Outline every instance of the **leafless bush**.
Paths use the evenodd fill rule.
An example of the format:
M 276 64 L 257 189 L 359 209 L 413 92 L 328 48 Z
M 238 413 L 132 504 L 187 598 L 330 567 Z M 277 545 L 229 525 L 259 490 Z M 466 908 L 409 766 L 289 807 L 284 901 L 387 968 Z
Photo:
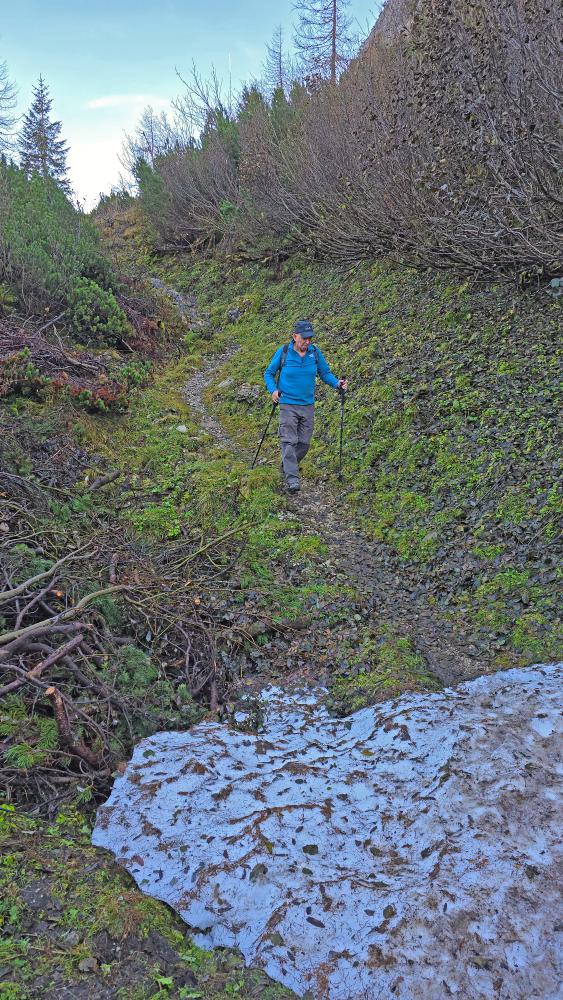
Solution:
M 17 118 L 14 112 L 17 102 L 17 92 L 15 86 L 9 78 L 7 67 L 5 62 L 0 62 L 0 153 L 13 149 L 14 143 L 14 129 L 17 122 Z
M 314 97 L 293 149 L 293 162 L 285 162 L 306 217 L 310 237 L 325 252 L 339 259 L 354 260 L 386 253 L 410 263 L 492 274 L 507 272 L 556 274 L 561 268 L 562 214 L 560 112 L 561 91 L 556 59 L 561 33 L 561 18 L 554 5 L 541 5 L 535 0 L 476 0 L 469 4 L 454 0 L 442 4 L 419 3 L 408 31 L 396 39 L 377 38 L 337 88 L 324 88 Z
M 198 150 L 185 150 L 156 159 L 155 171 L 166 193 L 166 200 L 158 217 L 154 221 L 164 244 L 170 246 L 193 246 L 198 245 L 202 248 L 212 246 L 221 240 L 228 231 L 238 196 L 237 168 L 228 137 L 218 134 L 209 140 L 205 148 Z
M 223 105 L 217 83 L 207 88 L 196 75 L 184 113 L 204 126 L 196 148 L 163 154 L 153 164 L 163 194 L 155 212 L 159 231 L 167 244 L 242 246 L 248 252 L 287 253 L 306 245 L 319 254 L 347 262 L 387 255 L 403 263 L 489 275 L 551 276 L 562 272 L 563 198 L 561 163 L 561 86 L 558 61 L 562 31 L 561 10 L 550 0 L 418 0 L 411 15 L 403 4 L 399 20 L 386 19 L 390 30 L 374 31 L 362 52 L 338 82 L 315 79 L 294 85 L 289 95 L 279 86 L 267 100 L 251 87 L 235 112 Z

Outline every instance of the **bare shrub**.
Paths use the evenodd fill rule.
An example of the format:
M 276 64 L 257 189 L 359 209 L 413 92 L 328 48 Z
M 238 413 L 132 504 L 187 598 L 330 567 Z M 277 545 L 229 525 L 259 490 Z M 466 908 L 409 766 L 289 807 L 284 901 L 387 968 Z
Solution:
M 561 184 L 560 89 L 556 55 L 561 35 L 561 18 L 554 4 L 539 5 L 538 0 L 474 0 L 469 4 L 454 0 L 450 3 L 419 3 L 407 31 L 392 39 L 378 37 L 336 88 L 325 88 L 313 99 L 305 128 L 301 130 L 291 171 L 292 183 L 299 188 L 314 241 L 333 257 L 350 260 L 387 253 L 405 262 L 494 274 L 509 271 L 552 275 L 561 270 L 562 192 Z
M 224 102 L 216 78 L 208 86 L 195 74 L 178 109 L 191 128 L 202 128 L 197 143 L 155 156 L 151 170 L 155 225 L 165 245 L 238 247 L 246 255 L 286 254 L 306 246 L 318 254 L 347 262 L 387 255 L 402 263 L 491 276 L 519 274 L 521 281 L 562 272 L 563 196 L 561 165 L 561 87 L 558 58 L 562 31 L 561 11 L 552 0 L 420 0 L 412 8 L 398 2 L 399 17 L 391 18 L 393 2 L 385 7 L 385 30 L 374 30 L 357 58 L 338 81 L 311 77 L 287 90 L 279 86 L 266 98 L 256 87 L 246 88 L 236 109 Z

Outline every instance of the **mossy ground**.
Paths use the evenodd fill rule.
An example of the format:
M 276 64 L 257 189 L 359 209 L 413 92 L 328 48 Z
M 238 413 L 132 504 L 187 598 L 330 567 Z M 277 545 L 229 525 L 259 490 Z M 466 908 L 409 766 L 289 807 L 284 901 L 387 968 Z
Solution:
M 246 547 L 240 563 L 240 583 L 283 601 L 275 613 L 284 614 L 283 602 L 303 596 L 289 571 L 287 589 L 279 584 L 280 571 L 305 556 L 311 588 L 322 588 L 323 536 L 280 519 L 285 504 L 279 493 L 277 439 L 272 430 L 263 447 L 257 470 L 248 466 L 269 415 L 270 401 L 264 389 L 260 398 L 236 399 L 242 385 L 262 385 L 262 373 L 277 346 L 286 339 L 296 317 L 312 318 L 319 343 L 336 373 L 349 375 L 350 387 L 345 410 L 344 483 L 337 482 L 339 411 L 336 394 L 322 385 L 316 408 L 317 427 L 311 450 L 303 465 L 305 480 L 327 482 L 344 512 L 352 518 L 374 550 L 382 552 L 399 574 L 410 575 L 428 608 L 463 637 L 471 651 L 488 669 L 553 659 L 561 648 L 554 549 L 561 520 L 557 435 L 560 304 L 541 289 L 525 293 L 508 286 L 478 286 L 379 264 L 355 268 L 354 273 L 295 259 L 275 269 L 228 260 L 144 259 L 167 283 L 196 296 L 203 322 L 185 336 L 185 371 L 236 342 L 240 350 L 214 372 L 203 398 L 210 412 L 220 419 L 235 449 L 224 449 L 190 431 L 199 458 L 179 478 L 191 477 L 193 503 L 210 514 L 207 529 L 246 522 Z M 369 698 L 390 688 L 379 647 L 390 641 L 367 622 L 349 658 L 361 662 L 357 685 Z M 390 623 L 395 659 L 406 668 L 393 690 L 429 682 L 428 666 L 406 651 L 411 639 Z M 172 530 L 179 530 L 182 497 L 171 496 L 146 517 L 172 519 Z M 334 677 L 335 693 L 357 684 L 353 677 Z M 233 494 L 238 498 L 233 522 Z M 358 700 L 345 698 L 342 707 Z
M 262 384 L 262 373 L 277 345 L 287 339 L 295 318 L 310 317 L 334 371 L 351 379 L 346 405 L 344 486 L 336 484 L 339 409 L 335 395 L 322 386 L 316 410 L 318 428 L 304 468 L 306 478 L 327 480 L 375 548 L 385 548 L 400 568 L 415 569 L 429 604 L 462 629 L 469 642 L 499 667 L 553 658 L 561 648 L 555 548 L 561 525 L 560 457 L 558 431 L 561 304 L 542 289 L 524 293 L 510 286 L 477 286 L 379 264 L 344 273 L 326 265 L 290 261 L 277 274 L 263 267 L 212 262 L 172 268 L 176 282 L 195 292 L 210 318 L 205 338 L 228 334 L 242 346 L 225 373 L 208 390 L 207 399 L 238 444 L 250 451 L 268 415 L 269 401 L 265 392 L 260 403 L 239 403 L 235 395 L 241 383 Z M 273 437 L 264 454 L 275 467 L 278 449 Z
M 184 923 L 164 904 L 142 895 L 127 875 L 90 844 L 90 828 L 84 815 L 71 810 L 61 814 L 49 825 L 0 809 L 0 890 L 0 996 L 5 1000 L 54 1000 L 61 996 L 152 1000 L 169 997 L 181 1000 L 224 1000 L 233 996 L 277 1000 L 294 995 L 272 983 L 259 971 L 245 970 L 240 956 L 228 951 L 207 952 L 193 945 Z
M 277 345 L 287 339 L 294 318 L 308 315 L 315 324 L 318 342 L 336 372 L 349 375 L 350 389 L 345 406 L 344 482 L 337 482 L 339 413 L 337 395 L 322 385 L 316 409 L 317 430 L 303 470 L 306 482 L 327 482 L 344 514 L 355 521 L 369 545 L 413 585 L 430 610 L 462 636 L 473 654 L 491 669 L 555 658 L 562 645 L 556 595 L 558 576 L 554 550 L 561 521 L 557 435 L 557 339 L 562 306 L 540 289 L 526 294 L 508 286 L 478 287 L 380 264 L 355 268 L 353 274 L 299 259 L 275 269 L 228 260 L 152 259 L 134 212 L 119 240 L 112 231 L 115 252 L 159 274 L 168 284 L 197 296 L 201 323 L 184 335 L 180 354 L 148 387 L 132 390 L 129 412 L 124 416 L 77 414 L 72 430 L 85 448 L 124 470 L 127 487 L 117 486 L 124 529 L 156 541 L 176 538 L 193 529 L 205 542 L 230 530 L 245 543 L 230 586 L 256 591 L 275 619 L 289 617 L 291 604 L 298 610 L 310 594 L 342 585 L 326 577 L 327 553 L 320 512 L 318 533 L 284 517 L 285 503 L 279 489 L 277 440 L 273 425 L 255 469 L 248 468 L 271 408 L 267 394 L 239 402 L 237 395 L 242 384 L 262 386 L 262 373 Z M 227 447 L 208 437 L 181 396 L 191 372 L 235 342 L 240 350 L 214 371 L 203 398 L 209 410 L 220 419 L 233 446 Z M 356 647 L 339 659 L 358 659 L 376 674 L 373 690 L 387 690 L 379 678 L 381 655 L 361 653 L 388 640 L 373 637 L 373 623 L 367 619 Z M 355 683 L 354 678 L 335 678 L 336 691 Z M 420 681 L 429 670 L 414 671 L 415 661 L 401 655 Z M 388 622 L 399 642 L 412 640 Z

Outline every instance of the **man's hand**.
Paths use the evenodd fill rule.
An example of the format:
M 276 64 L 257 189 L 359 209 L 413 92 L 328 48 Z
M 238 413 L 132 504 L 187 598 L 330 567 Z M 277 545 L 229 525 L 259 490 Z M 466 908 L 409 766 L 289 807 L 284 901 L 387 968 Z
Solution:
M 275 390 L 271 395 L 271 397 L 274 403 L 279 403 L 280 395 L 280 394 L 279 390 Z
M 346 392 L 348 388 L 348 380 L 345 378 L 340 378 L 338 386 L 339 390 Z

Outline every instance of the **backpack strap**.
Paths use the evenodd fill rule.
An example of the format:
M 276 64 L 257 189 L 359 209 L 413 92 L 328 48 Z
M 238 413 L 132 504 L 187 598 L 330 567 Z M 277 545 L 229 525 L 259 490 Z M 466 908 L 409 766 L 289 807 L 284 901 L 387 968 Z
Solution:
M 286 343 L 283 347 L 280 359 L 278 371 L 276 377 L 276 378 L 279 383 L 279 379 L 281 372 L 286 360 L 287 354 L 290 344 Z

